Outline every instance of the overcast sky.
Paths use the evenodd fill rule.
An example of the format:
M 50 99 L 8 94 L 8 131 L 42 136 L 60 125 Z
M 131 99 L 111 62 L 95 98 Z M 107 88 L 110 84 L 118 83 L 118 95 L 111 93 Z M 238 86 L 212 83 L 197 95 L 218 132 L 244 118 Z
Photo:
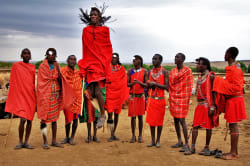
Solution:
M 250 58 L 250 0 L 135 0 L 131 1 L 125 0 L 105 0 L 109 7 L 104 14 L 111 15 L 116 21 L 107 25 L 115 31 L 111 31 L 111 40 L 114 51 L 120 54 L 121 63 L 130 63 L 133 55 L 138 54 L 142 56 L 145 62 L 151 62 L 152 54 L 159 53 L 164 56 L 164 62 L 172 62 L 176 53 L 181 52 L 186 55 L 186 61 L 194 61 L 195 58 L 202 56 L 206 57 L 214 61 L 223 61 L 225 50 L 231 46 L 235 46 L 239 48 L 240 52 L 238 59 L 245 60 Z M 95 1 L 90 0 L 0 0 L 0 61 L 16 61 L 20 60 L 20 53 L 23 48 L 30 48 L 32 55 L 32 60 L 36 61 L 44 59 L 44 55 L 47 48 L 53 47 L 57 49 L 59 61 L 65 61 L 68 55 L 75 54 L 79 60 L 82 58 L 82 43 L 81 38 L 83 25 L 78 16 L 80 12 L 78 8 L 88 9 L 96 3 L 101 6 L 104 1 L 100 0 Z

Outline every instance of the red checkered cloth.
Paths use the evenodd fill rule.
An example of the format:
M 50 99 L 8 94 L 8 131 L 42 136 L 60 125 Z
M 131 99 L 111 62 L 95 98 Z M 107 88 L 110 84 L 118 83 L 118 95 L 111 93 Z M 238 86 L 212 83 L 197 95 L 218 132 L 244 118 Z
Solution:
M 170 111 L 172 116 L 176 118 L 185 118 L 188 112 L 189 108 L 189 106 L 190 98 L 192 94 L 193 78 L 191 69 L 185 66 L 183 66 L 183 67 L 179 72 L 177 68 L 172 69 L 169 76 L 169 95 Z
M 63 109 L 67 110 L 71 110 L 72 106 L 76 99 L 76 95 L 74 91 L 68 84 L 63 76 L 61 77 L 62 79 L 62 89 L 60 86 L 58 82 L 58 70 L 56 66 L 58 65 L 57 62 L 54 62 L 54 69 L 50 70 L 49 66 L 48 61 L 46 58 L 40 66 L 39 66 L 37 78 L 37 112 L 38 118 L 42 120 L 43 123 L 46 123 L 56 121 L 59 117 L 59 111 Z

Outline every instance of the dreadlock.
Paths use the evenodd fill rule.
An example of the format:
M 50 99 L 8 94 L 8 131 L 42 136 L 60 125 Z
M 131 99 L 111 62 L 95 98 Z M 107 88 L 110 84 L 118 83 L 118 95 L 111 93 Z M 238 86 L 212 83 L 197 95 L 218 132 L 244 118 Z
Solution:
M 101 26 L 105 24 L 107 21 L 111 19 L 111 16 L 104 16 L 102 15 L 106 12 L 104 11 L 108 8 L 107 4 L 106 6 L 104 2 L 103 5 L 99 7 L 97 7 L 97 3 L 96 5 L 95 3 L 96 7 L 91 7 L 91 9 L 90 14 L 91 12 L 92 11 L 97 11 L 99 15 L 100 18 L 99 23 Z M 84 24 L 89 25 L 91 24 L 91 20 L 90 15 L 89 13 L 88 15 L 88 10 L 83 11 L 83 9 L 81 8 L 79 8 L 81 13 L 79 15 L 80 19 L 83 23 Z M 114 19 L 112 22 L 115 21 Z

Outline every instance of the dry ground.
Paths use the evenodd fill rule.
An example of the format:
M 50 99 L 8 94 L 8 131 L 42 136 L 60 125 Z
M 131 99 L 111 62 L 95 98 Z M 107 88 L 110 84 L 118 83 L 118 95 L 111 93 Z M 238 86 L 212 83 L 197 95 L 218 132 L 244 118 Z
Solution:
M 146 146 L 150 141 L 150 135 L 148 125 L 145 130 L 144 143 L 137 143 L 131 144 L 129 141 L 131 137 L 130 120 L 127 115 L 127 110 L 122 110 L 117 131 L 117 135 L 120 139 L 120 141 L 112 142 L 106 142 L 110 134 L 108 130 L 103 131 L 99 129 L 98 134 L 101 143 L 92 143 L 88 144 L 83 141 L 87 135 L 86 124 L 80 124 L 76 136 L 77 145 L 73 146 L 67 145 L 62 149 L 53 147 L 49 150 L 43 150 L 41 146 L 42 144 L 42 138 L 39 127 L 40 123 L 36 116 L 34 119 L 30 142 L 37 149 L 31 150 L 24 149 L 18 150 L 14 150 L 13 147 L 18 143 L 18 134 L 17 130 L 19 122 L 19 119 L 14 119 L 6 148 L 3 146 L 5 138 L 4 134 L 6 133 L 9 122 L 9 120 L 0 120 L 0 165 L 2 166 L 9 165 L 7 166 L 16 165 L 21 166 L 34 165 L 38 166 L 41 165 L 45 166 L 54 165 L 144 165 L 148 166 L 155 165 L 198 165 L 249 165 L 250 161 L 250 150 L 249 146 L 250 140 L 250 119 L 246 120 L 240 123 L 240 129 L 239 152 L 240 156 L 238 160 L 232 161 L 226 161 L 212 157 L 213 156 L 207 157 L 196 154 L 189 156 L 185 156 L 176 149 L 172 149 L 170 146 L 176 143 L 177 140 L 174 128 L 173 121 L 168 109 L 166 111 L 164 126 L 161 139 L 162 147 L 158 149 L 154 147 L 152 148 L 147 148 Z M 228 152 L 230 149 L 230 138 L 229 134 L 226 142 L 223 140 L 225 135 L 225 121 L 221 114 L 219 128 L 214 129 L 211 144 L 211 149 L 219 148 L 224 152 Z M 58 124 L 58 141 L 63 139 L 65 134 L 64 129 L 64 115 L 61 114 Z M 200 130 L 196 146 L 196 151 L 199 152 L 203 147 L 205 143 L 205 130 Z M 191 127 L 195 104 L 196 104 L 194 95 L 193 98 L 193 104 L 191 105 L 189 114 L 187 118 L 187 122 L 189 129 Z M 245 97 L 247 116 L 250 117 L 250 94 L 246 94 Z M 51 142 L 51 129 L 49 129 L 49 139 Z

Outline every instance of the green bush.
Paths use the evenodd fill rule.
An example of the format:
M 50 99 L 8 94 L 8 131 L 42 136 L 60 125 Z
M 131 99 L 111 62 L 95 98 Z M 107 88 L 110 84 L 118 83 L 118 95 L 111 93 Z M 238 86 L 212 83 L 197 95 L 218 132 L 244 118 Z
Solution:
M 39 61 L 34 64 L 36 68 L 37 69 L 38 69 L 40 65 L 43 61 L 42 59 L 41 61 Z
M 240 63 L 240 66 L 243 72 L 246 72 L 247 71 L 247 67 L 246 66 L 243 62 L 239 61 L 236 61 Z
M 0 61 L 0 68 L 11 68 L 13 64 L 12 62 L 4 62 Z
M 250 63 L 248 66 L 248 73 L 250 73 Z

